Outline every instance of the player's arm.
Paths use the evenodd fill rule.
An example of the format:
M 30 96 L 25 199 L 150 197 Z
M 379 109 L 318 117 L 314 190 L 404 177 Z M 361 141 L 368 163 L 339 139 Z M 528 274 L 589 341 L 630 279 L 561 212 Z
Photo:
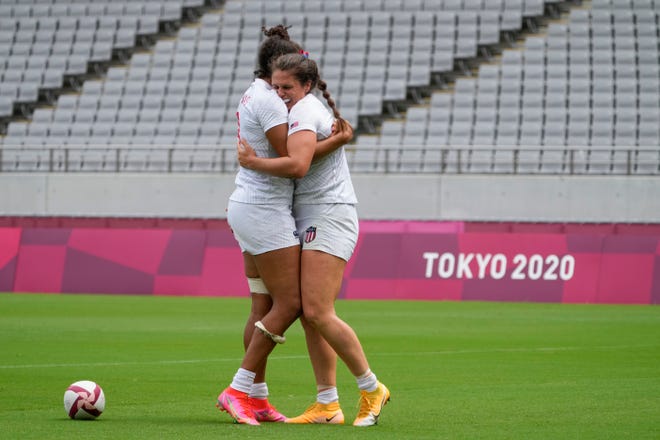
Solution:
M 279 177 L 296 178 L 304 177 L 309 169 L 315 149 L 316 143 L 316 133 L 309 130 L 302 130 L 290 135 L 287 140 L 288 155 L 276 158 L 268 158 L 258 157 L 255 152 L 243 138 L 238 147 L 238 158 L 240 165 L 246 168 L 261 172 Z
M 333 133 L 327 138 L 317 142 L 314 152 L 313 161 L 321 158 L 348 143 L 353 137 L 353 127 L 345 120 L 343 129 L 335 130 L 333 126 Z M 288 155 L 287 146 L 287 136 L 288 128 L 286 124 L 280 124 L 270 129 L 265 133 L 270 143 L 280 157 L 284 157 Z
M 315 160 L 319 159 L 348 143 L 353 137 L 353 128 L 345 119 L 343 122 L 343 128 L 338 129 L 338 124 L 333 125 L 333 133 L 327 138 L 317 142 L 313 158 Z
M 275 126 L 266 131 L 265 134 L 270 144 L 275 150 L 280 157 L 288 156 L 287 148 L 287 144 L 288 124 L 284 123 Z
M 353 129 L 351 125 L 345 121 L 343 129 L 337 131 L 333 131 L 332 135 L 327 138 L 317 142 L 313 158 L 315 160 L 321 158 L 348 143 L 353 137 Z M 280 124 L 267 131 L 266 135 L 270 143 L 280 157 L 288 156 L 287 147 L 287 134 L 288 128 L 286 124 Z

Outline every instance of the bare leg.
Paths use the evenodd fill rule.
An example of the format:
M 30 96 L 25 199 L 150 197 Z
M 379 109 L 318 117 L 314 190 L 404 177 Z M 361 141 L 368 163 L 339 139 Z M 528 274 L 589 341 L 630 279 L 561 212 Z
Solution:
M 355 377 L 360 393 L 360 405 L 358 413 L 353 423 L 354 426 L 371 426 L 377 424 L 383 406 L 390 400 L 390 393 L 386 386 L 378 381 L 376 376 L 370 369 L 360 342 L 352 328 L 337 316 L 334 307 L 335 300 L 340 290 L 345 266 L 345 261 L 337 257 L 318 251 L 307 250 L 302 252 L 301 263 L 301 287 L 304 315 L 309 324 L 316 329 L 335 351 L 344 362 Z M 325 421 L 329 420 L 326 415 Z
M 241 366 L 234 376 L 230 385 L 218 397 L 218 408 L 229 413 L 237 423 L 255 425 L 259 424 L 252 409 L 249 394 L 253 390 L 257 371 L 264 371 L 267 357 L 274 348 L 274 335 L 282 336 L 286 329 L 297 319 L 301 312 L 300 285 L 300 247 L 296 245 L 290 247 L 253 256 L 254 267 L 264 283 L 272 301 L 272 306 L 260 321 L 262 331 L 252 331 L 251 338 L 248 330 L 244 330 L 244 336 L 249 342 Z M 276 412 L 277 419 L 281 416 L 282 420 L 267 419 L 263 421 L 282 421 L 285 417 Z M 271 411 L 268 405 L 264 405 L 270 415 Z M 264 398 L 264 404 L 268 403 Z
M 307 347 L 316 382 L 316 402 L 310 406 L 299 416 L 287 419 L 285 423 L 300 424 L 318 423 L 323 424 L 344 424 L 344 415 L 339 404 L 339 397 L 336 382 L 337 354 L 323 337 L 303 316 L 300 320 L 305 332 Z
M 351 327 L 336 315 L 334 304 L 340 289 L 346 262 L 338 257 L 319 251 L 305 249 L 302 253 L 301 262 L 301 287 L 304 316 L 308 324 L 315 328 L 342 360 L 356 377 L 361 376 L 370 369 L 359 339 Z
M 376 377 L 370 370 L 360 342 L 352 328 L 336 315 L 334 304 L 340 289 L 346 262 L 338 257 L 319 251 L 303 249 L 301 259 L 301 290 L 303 309 L 303 317 L 301 321 L 305 330 L 307 345 L 317 384 L 317 402 L 311 406 L 300 416 L 288 419 L 287 423 L 301 424 L 316 423 L 328 424 L 335 423 L 344 423 L 344 415 L 339 405 L 336 387 L 336 359 L 338 354 L 356 378 L 360 390 L 377 386 Z M 359 420 L 360 425 L 374 424 L 380 412 L 373 415 L 370 411 L 372 407 L 361 402 L 370 402 L 368 395 L 361 391 L 360 414 L 365 413 Z M 372 417 L 364 422 L 366 416 Z M 362 383 L 369 380 L 369 384 Z
M 243 340 L 246 351 L 252 338 L 255 328 L 254 326 L 256 322 L 261 320 L 270 310 L 272 306 L 272 301 L 269 294 L 255 293 L 251 292 L 251 309 L 244 329 Z M 259 274 L 256 267 L 253 256 L 247 253 L 243 253 L 246 278 L 259 278 Z M 255 370 L 255 383 L 265 382 L 265 374 L 267 359 L 264 359 L 263 363 Z
M 301 317 L 301 323 L 305 332 L 306 342 L 317 385 L 317 391 L 322 391 L 336 386 L 336 368 L 337 354 L 328 343 L 314 327 L 310 325 L 304 317 Z
M 270 293 L 273 305 L 261 321 L 267 330 L 276 335 L 282 335 L 299 316 L 301 307 L 300 290 L 300 249 L 298 245 L 287 248 L 281 249 L 254 256 L 254 262 L 257 270 Z M 252 334 L 241 368 L 255 372 L 263 363 L 275 346 L 275 342 L 257 330 Z

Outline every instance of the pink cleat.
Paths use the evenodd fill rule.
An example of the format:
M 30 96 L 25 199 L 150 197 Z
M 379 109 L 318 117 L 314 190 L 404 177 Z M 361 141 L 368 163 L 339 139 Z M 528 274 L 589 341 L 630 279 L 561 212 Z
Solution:
M 251 398 L 249 399 L 255 419 L 260 422 L 283 422 L 286 420 L 286 416 L 285 416 L 279 412 L 271 405 L 267 399 L 261 399 Z
M 216 405 L 221 411 L 226 411 L 233 418 L 235 423 L 253 425 L 260 425 L 253 415 L 248 396 L 248 394 L 236 390 L 228 386 L 218 397 L 218 401 Z

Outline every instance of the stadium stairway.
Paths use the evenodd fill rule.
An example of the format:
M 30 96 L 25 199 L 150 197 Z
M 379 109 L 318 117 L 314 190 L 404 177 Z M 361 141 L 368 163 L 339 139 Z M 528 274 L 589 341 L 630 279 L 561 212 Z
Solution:
M 657 15 L 651 1 L 617 1 L 601 0 L 556 10 L 531 25 L 516 44 L 510 44 L 500 55 L 483 60 L 473 72 L 456 76 L 446 91 L 433 93 L 431 99 L 414 106 L 401 116 L 386 118 L 378 135 L 358 137 L 359 148 L 354 152 L 353 169 L 422 172 L 533 173 L 659 174 L 658 62 Z M 443 153 L 426 146 L 450 145 Z M 439 155 L 424 161 L 422 156 Z

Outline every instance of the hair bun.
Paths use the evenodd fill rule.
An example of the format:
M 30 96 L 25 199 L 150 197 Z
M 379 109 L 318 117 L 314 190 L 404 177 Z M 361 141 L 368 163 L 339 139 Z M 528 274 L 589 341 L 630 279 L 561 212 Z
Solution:
M 285 26 L 281 24 L 276 26 L 269 28 L 262 26 L 262 30 L 263 34 L 267 37 L 279 36 L 281 38 L 285 40 L 290 40 L 290 37 L 288 33 L 288 29 L 292 26 Z

